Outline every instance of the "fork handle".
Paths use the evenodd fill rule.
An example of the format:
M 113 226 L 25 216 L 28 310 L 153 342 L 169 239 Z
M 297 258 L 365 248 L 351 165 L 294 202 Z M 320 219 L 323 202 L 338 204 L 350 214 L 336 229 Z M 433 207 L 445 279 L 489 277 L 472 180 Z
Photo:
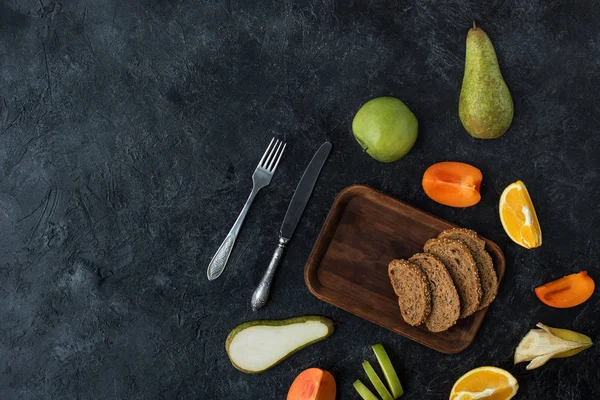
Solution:
M 215 280 L 221 275 L 226 266 L 241 227 L 248 211 L 259 189 L 253 188 L 243 208 L 231 229 L 226 237 L 211 260 L 208 267 L 207 272 L 208 280 Z
M 265 305 L 268 299 L 272 282 L 274 278 L 277 267 L 281 260 L 286 245 L 289 240 L 281 237 L 280 236 L 277 248 L 274 252 L 271 260 L 266 271 L 257 288 L 254 292 L 252 297 L 251 304 L 252 310 L 256 311 Z

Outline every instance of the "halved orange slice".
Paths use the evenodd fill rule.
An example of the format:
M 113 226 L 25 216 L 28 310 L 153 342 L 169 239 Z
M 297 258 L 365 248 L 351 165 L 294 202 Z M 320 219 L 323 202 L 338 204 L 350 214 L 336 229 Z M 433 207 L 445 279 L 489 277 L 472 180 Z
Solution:
M 538 219 L 531 199 L 526 187 L 522 181 L 518 181 L 508 186 L 503 192 L 500 199 L 499 208 L 501 222 L 508 236 L 516 243 L 526 248 L 531 249 L 541 246 L 542 242 L 542 234 Z
M 485 366 L 471 370 L 459 378 L 453 386 L 449 399 L 452 400 L 473 400 L 477 399 L 496 400 L 507 400 L 512 398 L 516 395 L 518 388 L 518 381 L 508 371 L 498 368 L 489 366 Z

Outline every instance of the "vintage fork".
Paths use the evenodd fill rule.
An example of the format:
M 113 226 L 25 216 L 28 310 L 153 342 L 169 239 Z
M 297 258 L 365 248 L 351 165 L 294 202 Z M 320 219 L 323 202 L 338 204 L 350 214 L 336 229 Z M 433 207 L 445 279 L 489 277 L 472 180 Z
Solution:
M 258 191 L 269 184 L 278 165 L 286 145 L 284 142 L 273 138 L 258 164 L 252 176 L 253 184 L 252 190 L 243 208 L 230 231 L 221 245 L 213 257 L 207 269 L 207 276 L 209 280 L 213 280 L 219 277 L 222 273 L 226 265 L 245 217 Z

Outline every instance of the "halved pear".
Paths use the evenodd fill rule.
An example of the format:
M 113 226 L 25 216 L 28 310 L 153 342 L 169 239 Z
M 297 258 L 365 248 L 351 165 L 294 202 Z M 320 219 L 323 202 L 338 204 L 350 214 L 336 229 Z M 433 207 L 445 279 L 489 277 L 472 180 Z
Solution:
M 226 340 L 225 348 L 230 360 L 234 367 L 243 372 L 253 374 L 263 372 L 278 364 L 296 352 L 316 342 L 326 338 L 334 332 L 334 324 L 330 319 L 319 316 L 304 316 L 283 320 L 265 320 L 249 321 L 238 326 L 231 331 Z

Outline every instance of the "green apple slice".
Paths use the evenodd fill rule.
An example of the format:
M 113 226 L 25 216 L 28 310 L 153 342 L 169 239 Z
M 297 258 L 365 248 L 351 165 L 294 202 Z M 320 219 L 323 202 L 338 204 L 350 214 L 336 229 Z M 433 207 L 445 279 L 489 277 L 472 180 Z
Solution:
M 403 389 L 396 372 L 382 344 L 377 344 L 372 346 L 372 348 L 382 369 L 385 378 L 389 386 L 394 399 L 398 398 L 404 393 Z
M 360 380 L 356 380 L 353 384 L 354 387 L 363 400 L 379 400 Z
M 263 372 L 279 363 L 296 352 L 318 341 L 325 339 L 334 332 L 334 322 L 327 318 L 319 316 L 304 316 L 283 320 L 263 320 L 246 322 L 233 329 L 227 337 L 225 347 L 230 360 L 234 367 L 243 372 L 252 374 Z
M 393 400 L 392 396 L 387 389 L 384 384 L 375 371 L 369 362 L 370 361 L 364 361 L 362 364 L 363 368 L 382 400 Z

